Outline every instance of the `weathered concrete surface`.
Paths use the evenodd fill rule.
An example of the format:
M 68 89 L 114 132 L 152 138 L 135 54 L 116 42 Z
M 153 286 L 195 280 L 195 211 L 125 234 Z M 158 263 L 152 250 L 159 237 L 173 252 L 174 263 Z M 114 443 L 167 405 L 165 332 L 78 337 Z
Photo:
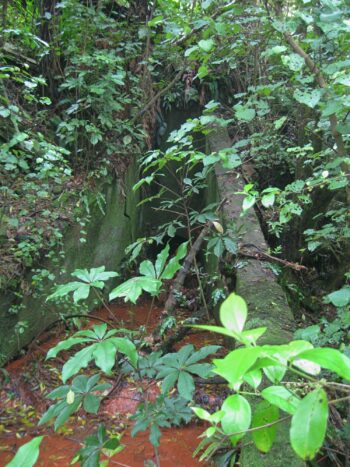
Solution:
M 118 267 L 124 255 L 125 247 L 135 239 L 138 228 L 142 223 L 137 212 L 137 199 L 132 190 L 132 185 L 136 182 L 137 172 L 135 165 L 131 165 L 122 182 L 114 177 L 99 188 L 106 196 L 105 214 L 97 207 L 93 208 L 91 220 L 85 229 L 87 233 L 87 243 L 80 243 L 80 225 L 70 226 L 64 236 L 63 258 L 56 264 L 46 259 L 39 267 L 47 269 L 56 275 L 56 281 L 62 283 L 73 280 L 70 275 L 75 269 L 97 267 L 104 265 L 107 270 L 118 271 Z M 51 302 L 45 302 L 46 298 L 52 291 L 53 282 L 46 280 L 39 291 L 32 282 L 32 273 L 25 278 L 28 285 L 28 291 L 21 303 L 20 311 L 15 315 L 8 312 L 11 305 L 16 302 L 16 297 L 4 294 L 0 295 L 0 367 L 10 359 L 16 356 L 20 350 L 27 345 L 61 314 L 71 314 L 75 311 L 71 301 L 58 307 Z M 89 310 L 93 309 L 99 302 L 91 293 L 86 305 Z M 17 332 L 24 322 L 23 333 Z
M 266 266 L 263 262 L 253 259 L 242 258 L 242 266 L 236 270 L 236 292 L 244 298 L 248 305 L 248 327 L 267 326 L 267 333 L 260 339 L 259 343 L 278 344 L 284 343 L 292 339 L 293 324 L 293 316 L 282 287 L 278 284 L 276 276 Z M 220 198 L 227 200 L 223 208 L 223 220 L 225 225 L 230 221 L 235 221 L 240 233 L 240 244 L 252 244 L 267 252 L 267 246 L 257 216 L 252 208 L 246 216 L 241 217 L 243 196 L 234 193 L 242 191 L 245 183 L 239 172 L 223 169 L 221 165 L 217 165 L 216 170 L 217 184 Z M 287 423 L 278 427 L 277 437 L 273 447 L 267 454 L 261 454 L 255 447 L 253 443 L 249 443 L 249 437 L 245 438 L 245 446 L 241 451 L 240 463 L 241 467 L 266 467 L 277 466 L 300 467 L 306 465 L 293 452 L 289 442 L 289 427 Z M 208 138 L 209 146 L 211 151 L 218 151 L 232 146 L 227 130 L 220 128 L 210 134 Z

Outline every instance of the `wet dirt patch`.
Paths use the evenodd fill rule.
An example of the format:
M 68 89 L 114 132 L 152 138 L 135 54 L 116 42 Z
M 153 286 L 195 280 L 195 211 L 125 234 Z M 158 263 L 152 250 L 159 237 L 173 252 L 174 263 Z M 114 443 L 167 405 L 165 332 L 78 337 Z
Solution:
M 127 447 L 111 459 L 111 465 L 121 465 L 133 467 L 144 466 L 147 460 L 155 461 L 154 449 L 148 439 L 149 432 L 141 432 L 133 439 L 130 433 L 133 423 L 128 419 L 136 410 L 139 403 L 145 399 L 153 402 L 160 393 L 159 382 L 155 380 L 134 381 L 129 377 L 116 374 L 113 378 L 100 378 L 112 384 L 114 390 L 102 403 L 97 415 L 87 414 L 80 409 L 56 434 L 50 426 L 37 427 L 38 421 L 50 404 L 44 396 L 61 384 L 60 375 L 62 365 L 75 350 L 62 352 L 56 359 L 45 361 L 46 351 L 67 335 L 66 330 L 61 326 L 52 331 L 32 345 L 25 356 L 10 363 L 7 367 L 0 389 L 0 466 L 5 466 L 12 458 L 20 446 L 35 436 L 45 434 L 40 450 L 39 467 L 69 466 L 74 455 L 82 446 L 83 438 L 94 432 L 102 422 L 111 434 L 124 433 L 121 442 Z M 197 437 L 206 429 L 203 424 L 194 422 L 186 426 L 162 429 L 161 445 L 159 449 L 161 467 L 171 467 L 179 465 L 186 467 L 205 465 L 193 457 L 193 452 L 201 440 Z M 139 306 L 117 305 L 112 306 L 113 312 L 123 327 L 136 330 L 147 322 L 147 333 L 151 332 L 159 322 L 162 311 L 161 307 L 153 307 L 150 313 L 150 303 L 145 303 Z M 195 403 L 212 410 L 218 408 L 225 395 L 224 387 L 216 384 L 208 385 L 203 381 L 198 386 L 195 396 Z M 203 345 L 218 344 L 218 336 L 204 332 L 196 332 L 186 336 L 181 343 L 176 344 L 176 349 L 188 343 L 193 343 L 196 348 Z M 93 314 L 104 319 L 108 319 L 108 310 L 101 310 Z M 95 373 L 95 368 L 84 369 L 84 374 Z M 87 327 L 94 325 L 96 321 L 91 320 Z

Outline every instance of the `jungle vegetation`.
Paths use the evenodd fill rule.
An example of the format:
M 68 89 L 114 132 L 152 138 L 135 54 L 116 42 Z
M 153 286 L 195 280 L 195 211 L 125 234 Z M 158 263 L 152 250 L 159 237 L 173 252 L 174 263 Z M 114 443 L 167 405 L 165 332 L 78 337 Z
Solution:
M 78 345 L 62 367 L 61 384 L 42 395 L 53 402 L 38 422 L 41 427 L 52 421 L 57 431 L 78 409 L 97 414 L 104 392 L 112 387 L 104 378 L 122 373 L 142 382 L 143 377 L 160 381 L 160 394 L 154 403 L 144 399 L 134 415 L 133 435 L 147 429 L 155 452 L 154 465 L 161 465 L 158 451 L 162 428 L 187 423 L 196 416 L 208 423 L 197 456 L 223 466 L 236 464 L 248 433 L 259 452 L 268 453 L 274 444 L 278 424 L 290 422 L 289 441 L 296 456 L 315 466 L 322 457 L 337 465 L 350 465 L 350 222 L 350 2 L 346 0 L 3 0 L 1 5 L 0 66 L 0 291 L 16 295 L 17 301 L 6 312 L 17 315 L 24 295 L 41 295 L 45 283 L 52 287 L 48 298 L 72 316 L 68 335 L 47 352 L 48 360 Z M 254 209 L 269 246 L 270 266 L 288 296 L 298 327 L 290 343 L 271 345 L 258 343 L 266 331 L 265 327 L 245 326 L 250 306 L 228 286 L 217 287 L 218 277 L 206 272 L 198 254 L 217 260 L 219 275 L 240 266 L 240 231 L 234 225 L 222 225 L 219 201 L 197 208 L 193 201 L 203 196 L 218 163 L 244 178 L 241 218 Z M 86 243 L 86 229 L 95 208 L 104 211 L 105 197 L 100 182 L 125 181 L 129 167 L 138 167 L 138 179 L 132 190 L 140 199 L 140 210 L 149 204 L 167 215 L 165 222 L 144 230 L 127 248 L 119 271 L 106 271 L 103 264 L 75 270 L 69 283 L 42 265 L 43 258 L 63 270 L 65 231 L 72 225 L 80 225 L 80 244 Z M 237 345 L 215 359 L 219 346 L 211 345 L 195 349 L 190 343 L 175 351 L 169 342 L 169 332 L 186 332 L 173 311 L 179 303 L 188 308 L 188 298 L 169 294 L 165 313 L 151 339 L 143 330 L 126 330 L 114 317 L 108 302 L 122 299 L 132 304 L 151 296 L 150 310 L 185 268 L 192 279 L 197 310 L 185 325 L 223 334 Z M 122 448 L 120 435 L 110 437 L 102 425 L 89 437 L 74 459 L 84 466 L 99 466 L 100 454 L 116 455 Z M 211 411 L 194 402 L 197 379 L 223 378 L 229 393 L 219 410 Z M 93 293 L 109 311 L 109 322 L 85 328 L 80 320 L 87 310 L 79 305 Z M 44 433 L 22 446 L 8 466 L 35 465 Z M 219 153 L 208 152 L 204 138 L 217 128 L 227 128 L 233 146 Z M 166 127 L 173 111 L 183 111 L 184 123 L 169 134 Z M 220 305 L 220 323 L 211 323 L 213 309 Z M 171 172 L 176 180 L 176 191 L 165 182 Z M 13 333 L 20 333 L 27 323 L 19 321 Z

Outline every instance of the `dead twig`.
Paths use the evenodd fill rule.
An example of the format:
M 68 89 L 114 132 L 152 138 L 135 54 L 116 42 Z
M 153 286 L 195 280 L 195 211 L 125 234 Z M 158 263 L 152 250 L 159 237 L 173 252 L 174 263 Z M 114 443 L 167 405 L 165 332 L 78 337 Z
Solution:
M 250 244 L 243 244 L 239 250 L 238 255 L 259 260 L 265 260 L 277 263 L 289 268 L 293 269 L 297 271 L 307 270 L 306 266 L 295 263 L 270 255 L 262 250 L 258 246 L 248 243 Z M 255 253 L 243 250 L 246 248 L 253 248 L 258 251 Z

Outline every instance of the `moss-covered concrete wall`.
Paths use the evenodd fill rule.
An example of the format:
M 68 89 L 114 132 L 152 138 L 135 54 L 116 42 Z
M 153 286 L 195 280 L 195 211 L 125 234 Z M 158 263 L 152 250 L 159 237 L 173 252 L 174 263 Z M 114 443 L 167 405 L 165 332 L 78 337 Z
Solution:
M 276 277 L 264 262 L 257 259 L 242 258 L 241 267 L 236 270 L 236 293 L 240 295 L 246 300 L 248 307 L 248 320 L 247 325 L 252 327 L 267 326 L 267 332 L 258 343 L 275 344 L 285 343 L 292 339 L 294 323 L 292 312 L 287 302 L 286 296 Z M 219 164 L 216 168 L 216 177 L 220 199 L 226 199 L 223 209 L 223 217 L 226 222 L 235 221 L 240 233 L 240 244 L 254 245 L 263 251 L 267 251 L 267 246 L 257 216 L 252 208 L 246 216 L 241 217 L 243 197 L 235 193 L 242 191 L 245 183 L 240 173 L 223 169 Z M 295 467 L 302 467 L 306 464 L 294 454 L 289 441 L 289 427 L 286 423 L 278 427 L 277 437 L 273 447 L 267 454 L 263 454 L 258 451 L 253 442 L 244 443 L 240 458 L 240 466 L 245 467 L 279 467 L 283 465 Z M 210 151 L 218 151 L 232 146 L 232 144 L 226 129 L 219 129 L 208 136 Z M 254 397 L 250 402 L 255 405 Z
M 124 254 L 125 247 L 134 240 L 141 225 L 141 220 L 138 216 L 137 201 L 137 194 L 133 194 L 132 187 L 137 177 L 137 167 L 132 163 L 122 181 L 112 177 L 97 188 L 105 194 L 106 203 L 104 214 L 97 206 L 92 209 L 91 222 L 84 228 L 87 232 L 85 244 L 80 242 L 80 225 L 74 225 L 68 228 L 64 235 L 63 256 L 58 266 L 47 260 L 43 260 L 39 267 L 47 269 L 55 275 L 57 282 L 63 283 L 72 280 L 70 273 L 77 268 L 90 268 L 104 265 L 107 270 L 117 271 Z M 39 292 L 32 282 L 32 274 L 29 273 L 25 279 L 29 287 L 21 303 L 17 314 L 9 314 L 10 305 L 16 302 L 16 296 L 4 293 L 0 295 L 0 367 L 10 359 L 17 355 L 21 348 L 27 345 L 61 314 L 71 313 L 73 309 L 69 305 L 63 308 L 50 302 L 45 302 L 46 298 L 52 291 L 53 282 L 46 280 Z M 96 300 L 92 296 L 87 303 L 88 308 L 92 309 L 96 304 Z

